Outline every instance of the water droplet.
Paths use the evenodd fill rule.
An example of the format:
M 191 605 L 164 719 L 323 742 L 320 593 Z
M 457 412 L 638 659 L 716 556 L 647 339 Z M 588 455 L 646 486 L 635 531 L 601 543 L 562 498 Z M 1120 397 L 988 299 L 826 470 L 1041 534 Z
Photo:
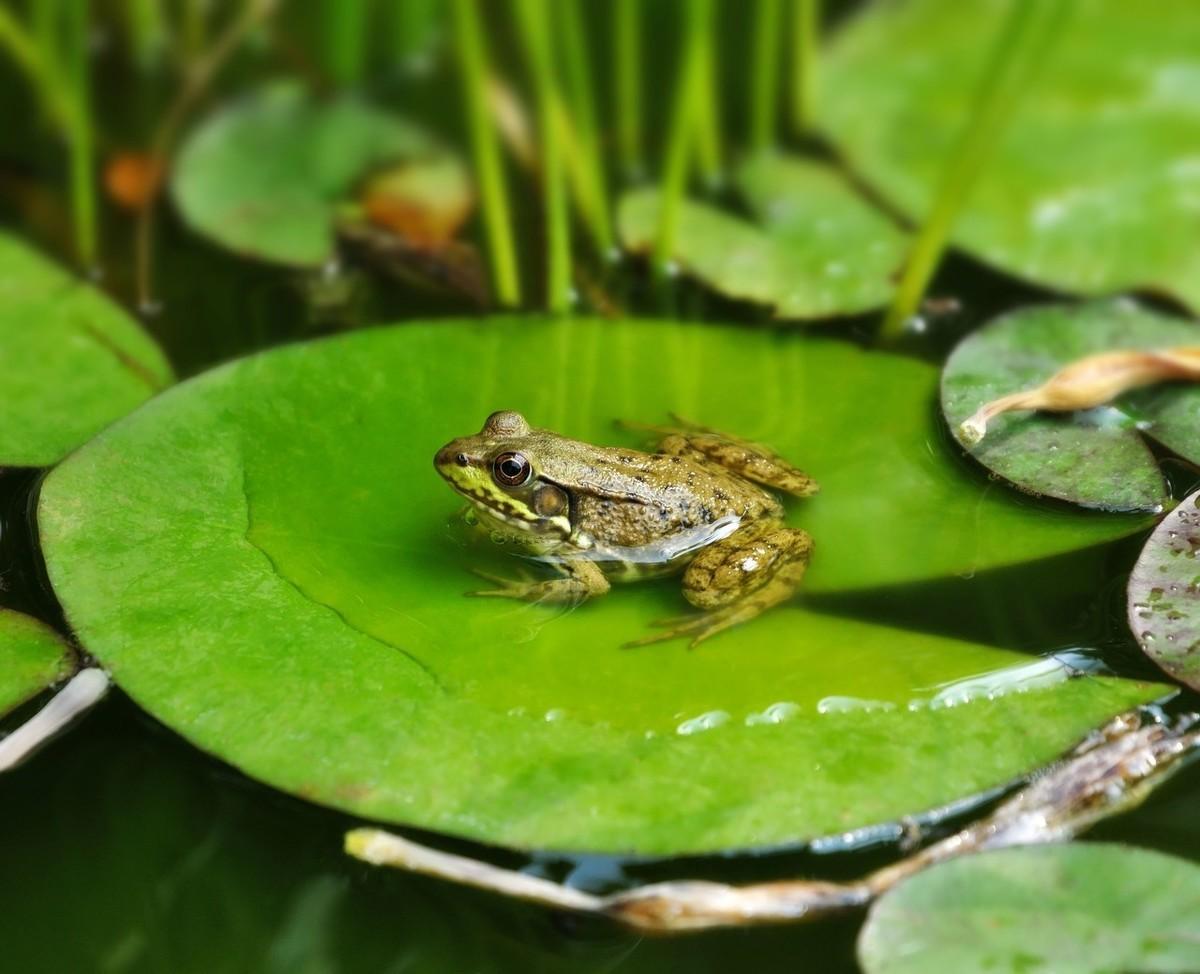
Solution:
M 800 713 L 801 709 L 798 704 L 787 701 L 781 701 L 770 705 L 761 713 L 754 713 L 747 715 L 744 721 L 746 726 L 780 724 Z
M 565 718 L 566 714 L 564 710 L 557 708 L 553 708 L 546 711 L 544 715 L 544 720 L 547 722 L 557 722 L 562 720 Z
M 730 719 L 730 714 L 722 710 L 713 710 L 680 723 L 676 729 L 678 734 L 686 736 L 715 728 L 727 723 Z

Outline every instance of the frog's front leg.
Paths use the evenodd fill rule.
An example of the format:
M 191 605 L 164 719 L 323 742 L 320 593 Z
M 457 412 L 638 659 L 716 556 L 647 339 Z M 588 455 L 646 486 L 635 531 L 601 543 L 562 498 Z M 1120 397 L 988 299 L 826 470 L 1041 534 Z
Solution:
M 800 585 L 811 557 L 812 539 L 806 532 L 771 521 L 753 524 L 702 550 L 689 565 L 683 577 L 684 596 L 704 613 L 659 622 L 667 630 L 626 645 L 638 646 L 681 637 L 691 637 L 691 647 L 723 630 L 756 617 L 768 609 L 792 597 Z
M 560 562 L 556 565 L 563 573 L 562 577 L 540 580 L 527 577 L 512 579 L 476 570 L 475 574 L 497 585 L 495 589 L 467 592 L 468 595 L 480 597 L 502 597 L 534 602 L 548 602 L 578 604 L 590 598 L 602 595 L 609 590 L 610 584 L 595 562 L 585 559 L 571 559 Z

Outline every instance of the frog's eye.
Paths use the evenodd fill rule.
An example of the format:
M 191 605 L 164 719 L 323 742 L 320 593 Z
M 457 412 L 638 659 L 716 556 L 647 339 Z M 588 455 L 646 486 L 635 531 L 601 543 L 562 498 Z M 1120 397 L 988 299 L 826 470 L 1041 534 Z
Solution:
M 504 486 L 515 487 L 525 484 L 529 479 L 532 471 L 530 463 L 521 453 L 507 452 L 497 456 L 493 462 L 493 475 L 496 481 Z

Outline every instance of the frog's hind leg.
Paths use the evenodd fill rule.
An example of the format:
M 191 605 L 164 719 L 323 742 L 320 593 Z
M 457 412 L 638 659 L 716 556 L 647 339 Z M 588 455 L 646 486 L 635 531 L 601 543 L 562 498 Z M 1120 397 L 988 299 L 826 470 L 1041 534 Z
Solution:
M 669 455 L 683 456 L 706 463 L 715 463 L 745 478 L 799 497 L 808 497 L 818 492 L 819 486 L 813 479 L 766 446 L 694 424 L 672 415 L 677 427 L 644 426 L 637 424 L 623 424 L 629 428 L 640 429 L 662 435 L 656 446 L 658 452 Z
M 684 637 L 691 637 L 691 647 L 730 627 L 754 618 L 774 606 L 791 598 L 800 586 L 811 557 L 812 539 L 806 532 L 770 521 L 758 526 L 752 526 L 702 550 L 690 564 L 683 577 L 683 594 L 703 613 L 656 622 L 666 631 L 626 644 L 638 646 Z
M 562 577 L 538 580 L 526 575 L 516 579 L 512 579 L 476 570 L 475 574 L 495 584 L 496 588 L 465 593 L 470 596 L 508 598 L 532 602 L 545 602 L 564 603 L 573 605 L 604 594 L 610 589 L 610 583 L 598 566 L 590 560 L 580 559 L 561 563 Z

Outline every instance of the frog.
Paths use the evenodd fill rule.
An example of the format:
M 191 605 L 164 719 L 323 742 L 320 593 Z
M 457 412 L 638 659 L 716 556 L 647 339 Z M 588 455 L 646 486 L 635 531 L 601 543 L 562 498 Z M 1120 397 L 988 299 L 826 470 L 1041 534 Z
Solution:
M 470 591 L 467 595 L 575 605 L 607 594 L 613 583 L 680 574 L 683 596 L 699 612 L 655 621 L 656 632 L 625 644 L 630 647 L 683 638 L 694 646 L 795 596 L 810 562 L 814 543 L 806 531 L 786 524 L 778 492 L 806 499 L 818 491 L 817 482 L 767 447 L 671 416 L 674 425 L 618 424 L 654 436 L 653 452 L 587 443 L 532 426 L 520 412 L 501 409 L 488 416 L 478 434 L 454 439 L 435 453 L 434 467 L 451 488 L 466 499 L 476 522 L 498 542 L 512 543 L 527 557 L 550 568 L 554 577 L 542 578 L 524 571 L 514 578 L 476 570 L 492 587 Z

